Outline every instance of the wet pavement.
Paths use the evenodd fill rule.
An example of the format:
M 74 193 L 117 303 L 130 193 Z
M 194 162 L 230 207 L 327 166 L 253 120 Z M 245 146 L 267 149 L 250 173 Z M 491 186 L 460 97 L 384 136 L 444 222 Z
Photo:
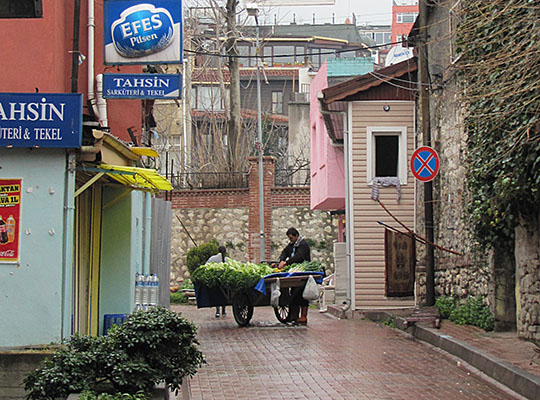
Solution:
M 515 399 L 520 397 L 455 357 L 434 347 L 415 340 L 401 331 L 366 320 L 339 320 L 311 309 L 308 327 L 287 326 L 277 322 L 271 307 L 256 307 L 250 327 L 239 328 L 230 312 L 226 317 L 214 318 L 214 308 L 198 309 L 193 306 L 171 306 L 172 310 L 177 311 L 200 327 L 198 337 L 207 362 L 190 382 L 191 400 L 244 399 L 428 399 Z

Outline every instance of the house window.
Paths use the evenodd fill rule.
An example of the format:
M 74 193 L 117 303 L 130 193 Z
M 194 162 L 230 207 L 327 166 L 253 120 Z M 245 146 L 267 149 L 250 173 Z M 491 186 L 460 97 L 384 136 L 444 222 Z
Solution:
M 295 49 L 295 62 L 298 64 L 304 64 L 306 60 L 305 51 L 305 47 L 296 46 Z
M 394 177 L 398 176 L 399 145 L 399 135 L 375 135 L 375 176 L 380 177 Z
M 414 23 L 415 20 L 418 15 L 418 13 L 417 12 L 413 12 L 411 13 L 398 13 L 397 16 L 397 23 Z
M 225 106 L 226 96 L 228 96 L 228 93 L 221 95 L 221 91 L 219 86 L 197 86 L 192 89 L 192 108 L 197 110 L 212 111 L 223 111 Z M 226 88 L 226 92 L 229 90 Z
M 287 64 L 292 64 L 294 61 L 294 46 L 274 46 L 274 58 L 273 63 L 274 65 L 279 64 L 283 66 Z
M 42 0 L 0 0 L 0 18 L 40 18 L 43 16 L 42 9 Z
M 273 93 L 272 91 L 272 99 L 271 110 L 273 114 L 282 114 L 283 112 L 283 92 L 274 91 Z
M 367 183 L 370 185 L 374 177 L 399 177 L 402 185 L 407 183 L 407 127 L 367 127 Z

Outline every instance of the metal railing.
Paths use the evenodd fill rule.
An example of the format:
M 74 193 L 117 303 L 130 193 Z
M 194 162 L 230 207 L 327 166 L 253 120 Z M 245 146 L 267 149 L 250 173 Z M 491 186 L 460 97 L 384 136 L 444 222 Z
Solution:
M 248 172 L 211 172 L 207 173 L 201 172 L 191 172 L 189 173 L 180 173 L 168 174 L 167 177 L 171 182 L 174 189 L 179 190 L 215 189 L 236 188 L 248 188 Z
M 310 185 L 310 168 L 291 168 L 277 169 L 276 167 L 275 174 L 275 187 L 301 187 Z

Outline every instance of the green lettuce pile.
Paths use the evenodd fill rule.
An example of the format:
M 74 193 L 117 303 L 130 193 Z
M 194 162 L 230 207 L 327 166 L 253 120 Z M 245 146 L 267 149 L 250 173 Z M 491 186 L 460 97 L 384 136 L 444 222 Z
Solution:
M 223 263 L 210 263 L 202 265 L 195 270 L 191 276 L 192 281 L 197 284 L 201 284 L 211 288 L 222 287 L 220 288 L 235 290 L 248 290 L 254 287 L 261 278 L 274 272 L 272 268 L 265 264 L 243 263 L 233 260 L 228 260 Z
M 324 272 L 324 266 L 322 263 L 315 261 L 307 261 L 300 263 L 296 263 L 286 266 L 285 267 L 283 271 L 286 272 L 308 272 L 306 271 L 315 272 Z

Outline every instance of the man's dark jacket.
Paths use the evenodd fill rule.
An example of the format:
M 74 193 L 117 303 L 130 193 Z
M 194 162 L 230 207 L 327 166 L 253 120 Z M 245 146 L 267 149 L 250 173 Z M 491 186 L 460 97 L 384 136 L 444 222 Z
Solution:
M 281 261 L 286 261 L 286 264 L 289 265 L 296 263 L 301 263 L 305 261 L 311 261 L 310 252 L 310 248 L 308 244 L 305 239 L 301 239 L 299 242 L 289 243 L 282 252 L 279 259 Z M 293 247 L 295 249 L 293 257 L 290 257 L 293 251 Z

